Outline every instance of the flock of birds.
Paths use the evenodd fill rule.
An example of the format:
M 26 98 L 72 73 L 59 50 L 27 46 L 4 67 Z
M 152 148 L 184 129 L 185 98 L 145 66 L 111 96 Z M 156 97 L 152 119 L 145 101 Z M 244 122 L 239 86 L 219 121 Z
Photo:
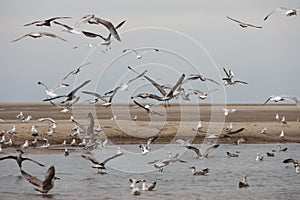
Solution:
M 166 108 L 170 106 L 169 100 L 180 98 L 185 101 L 189 101 L 191 95 L 196 95 L 200 100 L 204 100 L 213 92 L 217 92 L 217 88 L 205 92 L 192 88 L 187 89 L 183 86 L 192 81 L 208 82 L 216 86 L 220 86 L 220 81 L 224 81 L 224 85 L 248 84 L 246 81 L 236 80 L 235 75 L 232 70 L 224 68 L 225 77 L 220 80 L 215 80 L 200 74 L 191 74 L 187 78 L 185 74 L 180 74 L 175 84 L 163 84 L 159 83 L 153 78 L 147 75 L 149 69 L 140 72 L 128 65 L 128 70 L 135 74 L 133 78 L 111 90 L 101 94 L 91 91 L 81 91 L 82 93 L 93 97 L 87 102 L 95 104 L 98 103 L 105 107 L 111 106 L 113 102 L 113 98 L 117 92 L 128 90 L 130 84 L 138 80 L 148 81 L 158 92 L 157 94 L 145 92 L 134 95 L 130 97 L 135 105 L 152 115 L 164 115 L 153 110 L 152 105 L 139 103 L 136 99 L 150 99 L 157 102 L 157 104 L 163 103 Z M 92 14 L 83 17 L 72 26 L 60 22 L 59 20 L 67 20 L 72 17 L 55 17 L 44 20 L 40 20 L 25 24 L 25 27 L 34 25 L 39 27 L 43 26 L 50 27 L 54 25 L 64 27 L 63 31 L 72 34 L 82 35 L 88 38 L 100 38 L 103 42 L 100 44 L 106 47 L 104 51 L 100 46 L 87 43 L 87 47 L 98 48 L 105 54 L 110 48 L 110 44 L 115 39 L 121 43 L 121 38 L 117 30 L 124 25 L 126 19 L 115 26 L 109 21 L 98 17 Z M 55 167 L 51 166 L 46 173 L 44 180 L 41 180 L 29 174 L 22 169 L 22 162 L 27 160 L 44 167 L 44 165 L 32 159 L 22 157 L 24 149 L 31 147 L 36 147 L 37 139 L 39 133 L 36 127 L 32 125 L 31 132 L 34 140 L 30 145 L 27 139 L 22 145 L 16 156 L 9 156 L 1 157 L 0 160 L 13 159 L 17 161 L 22 176 L 35 186 L 35 189 L 43 194 L 47 194 L 54 186 L 54 181 L 59 178 L 55 176 Z M 79 102 L 80 97 L 77 92 L 91 82 L 91 80 L 86 80 L 65 94 L 57 94 L 56 91 L 61 88 L 71 86 L 67 83 L 58 84 L 50 88 L 40 80 L 37 84 L 45 89 L 46 97 L 43 101 L 49 102 L 54 106 L 61 108 L 61 112 L 67 113 L 74 104 Z M 72 133 L 73 137 L 79 136 L 80 132 L 84 132 L 85 136 L 80 146 L 85 149 L 92 150 L 100 146 L 104 147 L 107 141 L 100 141 L 95 133 L 94 118 L 92 114 L 88 113 L 88 124 L 87 126 L 80 123 L 71 116 L 70 122 L 74 123 L 76 132 Z M 116 159 L 124 154 L 118 148 L 118 152 L 110 157 L 100 162 L 94 158 L 83 154 L 82 158 L 93 163 L 92 167 L 98 170 L 98 173 L 105 173 L 105 164 L 112 159 Z M 207 157 L 211 151 L 218 148 L 220 144 L 213 144 L 203 152 L 188 141 L 177 139 L 176 141 L 187 149 L 192 151 L 199 157 Z M 180 159 L 180 155 L 176 154 L 175 156 L 170 155 L 167 159 L 148 162 L 160 171 L 169 164 L 176 162 L 187 162 Z M 16 42 L 26 37 L 38 38 L 43 37 L 51 37 L 66 42 L 67 40 L 56 34 L 49 32 L 34 31 L 26 34 L 12 41 Z M 131 186 L 133 195 L 140 195 L 140 190 L 137 183 L 142 183 L 142 190 L 154 190 L 156 182 L 147 185 L 146 180 L 130 179 Z M 97 25 L 102 25 L 109 31 L 108 35 L 104 36 L 100 33 L 96 33 L 80 29 L 82 24 Z M 282 95 L 280 96 L 269 96 L 263 105 L 271 101 L 278 102 L 287 100 L 293 102 L 300 107 L 300 100 L 298 97 Z M 122 53 L 131 53 L 135 55 L 137 59 L 142 59 L 146 53 L 160 53 L 160 48 L 153 48 L 142 52 L 137 49 L 124 49 Z M 296 15 L 299 8 L 289 9 L 281 7 L 268 14 L 263 20 L 267 20 L 273 13 L 281 12 L 288 16 L 292 16 Z M 12 140 L 6 142 L 5 135 L 7 134 L 11 135 L 17 132 L 15 125 L 10 131 L 2 130 L 1 135 L 0 149 L 2 152 L 1 145 L 12 146 Z M 148 139 L 147 144 L 140 144 L 141 154 L 146 156 L 151 150 L 150 145 L 157 139 L 158 135 Z M 64 76 L 63 81 L 74 75 L 78 75 L 82 69 L 87 67 L 93 63 L 87 62 L 72 70 Z M 244 127 L 233 131 L 232 122 L 229 126 L 224 128 L 224 136 L 233 141 L 230 135 L 238 133 L 244 130 Z M 41 118 L 36 121 L 48 121 L 52 123 L 46 135 L 51 136 L 54 132 L 56 128 L 56 122 L 51 118 Z M 249 27 L 258 28 L 262 27 L 243 22 L 234 18 L 227 16 L 228 19 L 237 23 L 243 28 Z M 190 167 L 193 175 L 206 175 L 210 172 L 208 168 L 197 171 L 195 166 Z M 300 173 L 300 164 L 298 160 L 290 159 L 286 159 L 282 163 L 293 163 L 297 173 Z M 21 111 L 17 116 L 22 122 L 26 123 L 32 120 L 32 115 L 25 117 Z M 240 188 L 249 186 L 246 174 L 243 179 L 238 185 Z M 236 111 L 236 109 L 222 108 L 225 116 Z M 238 157 L 240 152 L 227 152 L 227 157 Z M 48 148 L 50 145 L 47 138 L 43 138 L 43 143 L 42 147 Z M 209 139 L 215 139 L 219 137 L 219 134 L 210 134 L 205 137 Z M 275 118 L 284 124 L 287 124 L 285 118 L 277 116 Z M 194 131 L 201 132 L 202 125 L 200 121 L 197 127 Z M 262 161 L 264 157 L 257 153 L 256 161 Z M 237 141 L 232 142 L 238 144 L 245 141 L 242 137 Z M 267 152 L 267 156 L 274 156 L 274 152 Z M 67 148 L 65 148 L 65 156 L 69 155 Z M 264 128 L 260 133 L 265 134 L 267 130 Z M 277 151 L 286 151 L 281 146 Z M 284 137 L 283 130 L 279 137 Z M 61 146 L 66 146 L 65 140 Z M 54 101 L 59 99 L 63 100 L 56 102 Z M 75 143 L 77 141 L 72 141 L 71 145 Z M 74 49 L 79 48 L 77 44 Z M 98 131 L 102 131 L 101 126 Z

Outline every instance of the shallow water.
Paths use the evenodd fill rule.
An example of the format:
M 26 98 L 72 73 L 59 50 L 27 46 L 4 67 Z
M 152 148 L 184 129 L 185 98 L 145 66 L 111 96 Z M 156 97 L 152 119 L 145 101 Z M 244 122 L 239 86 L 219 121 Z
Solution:
M 212 152 L 208 158 L 196 158 L 195 153 L 176 144 L 170 145 L 159 145 L 153 144 L 150 154 L 141 156 L 137 145 L 120 145 L 124 155 L 107 163 L 107 174 L 99 174 L 96 169 L 91 168 L 92 163 L 82 158 L 80 153 L 71 153 L 66 157 L 62 154 L 25 154 L 24 157 L 29 157 L 44 163 L 47 167 L 41 167 L 25 160 L 23 164 L 23 169 L 33 175 L 42 178 L 49 166 L 55 165 L 57 175 L 61 179 L 56 181 L 54 187 L 47 196 L 43 196 L 39 193 L 33 190 L 33 186 L 21 177 L 16 161 L 10 160 L 0 161 L 0 199 L 42 199 L 46 198 L 55 199 L 130 199 L 134 198 L 147 199 L 176 199 L 180 198 L 187 199 L 298 199 L 300 194 L 300 174 L 296 174 L 293 165 L 281 163 L 285 158 L 292 158 L 299 159 L 300 144 L 281 144 L 285 147 L 289 147 L 287 152 L 276 152 L 274 157 L 266 157 L 265 153 L 277 148 L 277 144 L 244 144 L 237 146 L 221 144 L 219 148 Z M 128 178 L 145 179 L 149 182 L 157 181 L 157 185 L 154 191 L 142 192 L 140 196 L 132 197 Z M 167 152 L 184 154 L 180 157 L 188 163 L 175 163 L 164 168 L 164 172 L 158 172 L 152 165 L 147 163 L 154 160 L 167 158 Z M 106 148 L 93 151 L 92 155 L 101 161 L 117 152 L 117 146 L 111 146 Z M 188 168 L 194 165 L 197 169 L 210 168 L 208 176 L 193 176 Z M 238 183 L 246 173 L 248 177 L 249 188 L 238 188 Z M 230 158 L 226 157 L 226 151 L 233 152 L 239 150 L 241 155 L 237 158 Z M 255 161 L 256 153 L 264 154 L 264 160 L 260 162 Z M 202 145 L 201 152 L 208 146 Z

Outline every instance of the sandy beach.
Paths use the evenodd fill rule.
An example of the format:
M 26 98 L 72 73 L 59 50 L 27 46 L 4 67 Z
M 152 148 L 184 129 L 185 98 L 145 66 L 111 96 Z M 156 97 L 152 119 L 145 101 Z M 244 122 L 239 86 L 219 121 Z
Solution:
M 164 116 L 150 115 L 143 110 L 137 107 L 130 105 L 114 105 L 113 107 L 105 108 L 99 105 L 80 105 L 74 108 L 67 113 L 61 113 L 59 108 L 53 106 L 47 103 L 0 103 L 0 118 L 5 121 L 0 124 L 0 129 L 10 130 L 15 125 L 18 132 L 11 136 L 8 134 L 5 135 L 6 141 L 11 137 L 13 141 L 13 147 L 19 147 L 26 139 L 33 142 L 33 137 L 31 134 L 31 126 L 36 125 L 39 132 L 38 140 L 40 146 L 42 143 L 42 138 L 46 137 L 49 141 L 51 145 L 60 145 L 66 139 L 68 144 L 74 139 L 71 135 L 74 131 L 71 130 L 75 125 L 69 121 L 71 115 L 72 117 L 84 124 L 88 123 L 86 117 L 89 112 L 93 112 L 95 119 L 95 126 L 100 124 L 104 130 L 98 133 L 100 139 L 108 138 L 112 143 L 117 144 L 145 143 L 148 137 L 158 134 L 157 143 L 169 143 L 178 138 L 192 138 L 194 143 L 202 143 L 206 135 L 206 131 L 212 134 L 222 133 L 217 143 L 230 143 L 234 140 L 241 138 L 245 139 L 245 143 L 300 143 L 300 122 L 296 122 L 300 117 L 300 109 L 294 105 L 268 105 L 264 106 L 260 105 L 227 105 L 228 108 L 234 108 L 238 110 L 234 113 L 230 114 L 224 118 L 221 105 L 209 106 L 211 105 L 171 105 L 168 109 L 161 106 L 153 108 L 156 112 L 162 112 Z M 220 131 L 220 127 L 222 128 L 228 126 L 231 121 L 233 124 L 233 131 L 241 128 L 245 128 L 245 130 L 237 134 L 230 135 L 231 140 L 226 137 L 223 137 L 224 131 Z M 47 121 L 37 123 L 36 119 L 50 117 L 56 121 L 57 127 L 52 136 L 48 137 L 45 134 L 52 124 Z M 33 119 L 28 122 L 23 122 L 15 118 L 22 111 L 25 117 L 31 115 Z M 277 113 L 281 116 L 285 116 L 288 124 L 283 124 L 274 119 Z M 203 127 L 199 133 L 192 130 L 197 127 L 199 120 L 201 120 Z M 265 126 L 267 129 L 267 134 L 261 134 L 260 132 Z M 284 138 L 278 138 L 282 130 L 286 133 Z M 83 135 L 75 138 L 79 144 Z M 117 120 L 111 120 L 112 115 L 116 115 Z M 137 120 L 133 121 L 134 116 L 137 116 Z

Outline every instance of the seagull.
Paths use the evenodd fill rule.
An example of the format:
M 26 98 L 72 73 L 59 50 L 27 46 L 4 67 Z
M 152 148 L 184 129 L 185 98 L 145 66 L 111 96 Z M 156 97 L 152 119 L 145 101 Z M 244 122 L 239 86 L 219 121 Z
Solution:
M 22 122 L 25 123 L 29 122 L 32 118 L 32 116 L 31 115 L 27 116 L 24 120 L 23 118 Z
M 262 26 L 258 26 L 243 22 L 236 19 L 230 18 L 232 17 L 227 16 L 227 18 L 235 22 L 236 22 L 243 28 L 251 27 L 256 28 L 264 28 Z
M 51 26 L 51 22 L 58 19 L 69 19 L 72 17 L 55 17 L 48 19 L 44 20 L 40 20 L 29 23 L 24 25 L 25 26 L 29 26 L 35 24 L 37 26 L 46 26 L 50 27 Z
M 42 144 L 41 148 L 48 148 L 50 146 L 50 142 L 49 144 L 48 139 L 44 138 L 41 140 L 43 140 L 43 144 Z
M 202 126 L 202 122 L 201 119 L 198 123 L 198 124 L 195 130 L 193 127 L 193 131 L 199 132 L 200 131 L 201 131 Z
M 25 153 L 21 150 L 19 149 L 15 150 L 17 151 L 17 155 L 15 156 L 10 155 L 10 156 L 1 157 L 0 160 L 11 159 L 17 160 L 16 161 L 20 169 L 22 168 L 22 162 L 26 160 L 32 161 L 33 162 L 43 167 L 44 167 L 44 165 L 30 158 L 25 158 L 21 156 Z
M 298 97 L 294 96 L 289 96 L 283 95 L 281 96 L 271 96 L 265 101 L 263 105 L 267 104 L 270 101 L 279 102 L 287 100 L 292 101 L 299 107 L 300 107 L 300 99 Z
M 145 191 L 151 191 L 155 188 L 156 184 L 156 181 L 148 185 L 147 184 L 145 179 L 143 179 L 139 181 L 142 182 L 142 190 Z
M 25 119 L 25 115 L 24 117 L 23 112 L 21 112 L 15 117 L 20 120 L 21 120 Z
M 273 11 L 267 15 L 264 19 L 265 22 L 270 16 L 276 12 L 280 12 L 284 13 L 287 17 L 294 16 L 298 15 L 297 14 L 297 10 L 300 9 L 300 7 L 298 7 L 293 9 L 281 7 L 279 8 L 278 8 Z
M 109 161 L 122 155 L 124 154 L 122 153 L 117 154 L 119 153 L 116 154 L 108 158 L 101 162 L 101 163 L 94 158 L 83 155 L 81 155 L 83 158 L 90 161 L 94 164 L 96 164 L 91 167 L 94 168 L 98 169 L 98 173 L 102 173 L 102 174 L 106 173 L 101 171 L 107 169 L 105 168 L 105 164 Z
M 154 52 L 158 52 L 160 50 L 155 48 L 153 49 L 148 49 L 144 51 L 141 53 L 141 54 L 137 52 L 140 50 L 134 49 L 125 49 L 124 48 L 123 53 L 127 52 L 131 52 L 135 54 L 137 59 L 141 59 L 143 56 L 145 54 L 149 52 L 156 51 Z
M 89 63 L 85 63 L 81 65 L 67 74 L 63 79 L 64 80 L 70 75 L 76 75 L 81 71 L 79 70 L 83 67 L 91 64 L 91 62 L 87 62 Z
M 4 145 L 8 146 L 12 146 L 13 144 L 11 137 L 9 140 L 10 141 L 4 142 Z
M 37 145 L 37 141 L 38 143 L 37 138 L 35 138 L 34 141 L 31 142 L 31 146 L 34 147 L 38 146 Z
M 285 163 L 293 163 L 296 168 L 296 165 L 300 165 L 300 160 L 297 160 L 290 158 L 286 159 L 282 162 Z
M 192 169 L 192 175 L 207 175 L 205 174 L 209 173 L 209 169 L 207 168 L 204 169 L 199 171 L 198 170 L 197 172 L 195 167 L 189 167 L 189 169 Z
M 144 105 L 146 106 L 139 104 L 141 103 L 136 102 L 138 101 L 133 100 L 134 103 L 140 107 L 146 110 L 148 112 L 146 113 L 155 114 L 160 116 L 164 116 L 164 115 L 159 113 L 152 110 L 151 111 L 149 105 Z
M 239 187 L 240 188 L 249 187 L 249 184 L 247 182 L 247 175 L 244 175 L 242 182 L 239 182 L 238 188 Z
M 76 29 L 72 27 L 65 24 L 59 23 L 61 22 L 53 21 L 55 25 L 56 24 L 64 27 L 63 31 L 73 34 L 81 34 L 79 31 L 75 30 Z
M 38 84 L 39 85 L 43 86 L 45 89 L 45 90 L 47 97 L 53 97 L 51 98 L 58 96 L 55 92 L 54 94 L 55 90 L 56 90 L 60 88 L 67 87 L 70 85 L 66 84 L 60 84 L 56 85 L 53 87 L 49 89 L 45 84 L 39 81 Z
M 228 157 L 239 157 L 239 154 L 237 153 L 232 153 L 227 151 L 226 153 Z
M 258 152 L 256 156 L 256 161 L 263 161 L 263 156 L 260 156 L 260 154 Z
M 275 153 L 273 152 L 266 152 L 266 155 L 269 157 L 274 157 L 275 155 Z
M 224 130 L 225 132 L 229 132 L 232 131 L 233 127 L 233 123 L 232 122 L 228 125 L 230 126 L 224 127 L 223 131 Z
M 209 81 L 218 85 L 220 84 L 216 81 L 210 78 L 208 78 L 200 74 L 190 74 L 190 77 L 186 78 L 183 82 L 184 83 L 195 80 L 199 80 L 198 79 L 204 82 L 205 81 Z
M 33 176 L 22 170 L 21 171 L 22 176 L 26 179 L 32 184 L 37 187 L 35 189 L 35 190 L 40 192 L 44 195 L 45 195 L 52 189 L 54 185 L 54 181 L 59 178 L 55 176 L 55 167 L 53 166 L 51 166 L 48 170 L 45 175 L 45 179 L 43 180 L 38 179 L 38 178 Z
M 42 100 L 45 101 L 50 101 L 58 98 L 65 97 L 65 101 L 64 99 L 61 103 L 64 103 L 69 102 L 76 98 L 75 93 L 81 88 L 90 82 L 92 80 L 87 80 L 67 94 L 65 95 L 61 95 L 54 97 Z
M 278 145 L 278 152 L 283 152 L 287 151 L 288 148 L 286 147 L 284 148 L 280 145 Z
M 36 125 L 32 125 L 31 130 L 32 135 L 33 137 L 37 137 L 38 135 L 38 131 L 35 126 Z
M 196 153 L 198 157 L 208 157 L 208 154 L 215 149 L 219 147 L 219 144 L 214 144 L 216 145 L 213 145 L 207 148 L 204 154 L 201 154 L 200 149 L 199 149 L 195 147 L 190 145 L 188 146 L 186 146 L 186 148 L 195 152 Z
M 208 97 L 208 94 L 218 90 L 219 89 L 214 89 L 210 90 L 207 92 L 203 92 L 199 90 L 193 89 L 188 89 L 192 92 L 189 94 L 193 94 L 198 95 L 199 93 L 199 99 L 204 100 Z
M 55 34 L 48 32 L 31 32 L 29 33 L 28 33 L 12 41 L 13 42 L 19 41 L 20 40 L 24 38 L 25 37 L 39 38 L 45 36 L 46 36 L 59 39 L 66 42 L 68 41 L 63 38 L 59 36 L 58 36 Z
M 154 94 L 150 94 L 149 97 L 150 98 L 155 99 L 159 101 L 165 101 L 165 103 L 169 101 L 171 99 L 175 97 L 174 93 L 182 83 L 185 77 L 185 74 L 182 74 L 178 80 L 175 84 L 170 90 L 168 93 L 166 92 L 162 86 L 147 76 L 146 75 L 142 76 L 149 81 L 154 87 L 156 87 L 158 91 L 162 94 L 162 97 Z M 129 66 L 128 67 L 128 68 L 137 74 L 140 74 L 137 72 Z
M 13 124 L 13 128 L 7 131 L 7 133 L 12 135 L 13 134 L 17 132 L 16 130 L 16 126 L 14 125 Z
M 77 146 L 76 140 L 77 139 L 73 138 L 70 144 L 72 146 Z
M 225 78 L 223 78 L 221 79 L 227 81 L 225 82 L 225 86 L 228 85 L 234 85 L 238 83 L 247 84 L 249 83 L 243 81 L 237 80 L 233 80 L 234 75 L 232 71 L 233 70 L 229 70 L 227 73 L 227 71 L 224 67 L 223 69 L 227 77 Z
M 100 46 L 95 44 L 89 43 L 80 43 L 82 44 L 78 44 L 78 45 L 73 47 L 73 49 L 76 49 L 80 47 L 78 46 L 86 46 L 90 48 L 95 48 L 99 50 L 103 53 L 106 53 L 103 49 L 99 47 Z
M 267 132 L 267 128 L 265 127 L 261 130 L 261 134 L 266 134 Z
M 105 107 L 107 107 L 111 106 L 111 103 L 113 98 L 117 91 L 116 89 L 113 94 L 108 98 L 110 99 L 106 99 L 107 96 L 106 95 L 104 96 L 100 94 L 95 92 L 83 91 L 82 92 L 82 93 L 91 95 L 96 97 L 96 98 L 95 101 L 94 99 L 95 103 L 99 101 L 98 99 L 101 99 L 103 103 L 101 105 Z
M 130 178 L 129 180 L 130 184 L 131 189 L 132 188 L 136 187 L 136 184 L 142 181 L 140 180 Z
M 93 24 L 101 24 L 105 26 L 109 31 L 112 36 L 119 41 L 121 41 L 121 39 L 116 29 L 117 29 L 123 25 L 126 21 L 127 20 L 122 21 L 120 24 L 115 27 L 111 22 L 94 16 L 94 17 L 89 19 L 88 22 L 88 23 Z
M 29 143 L 28 140 L 25 140 L 24 144 L 21 145 L 21 148 L 24 149 L 25 149 L 29 147 Z
M 67 148 L 65 148 L 65 150 L 64 155 L 67 156 L 69 155 L 69 152 Z
M 284 132 L 284 130 L 282 130 L 279 136 L 279 138 L 284 138 L 285 137 Z
M 37 119 L 37 122 L 41 122 L 46 121 L 53 122 L 51 123 L 56 124 L 56 121 L 52 118 L 48 117 L 50 118 L 41 118 Z
M 233 113 L 237 111 L 237 109 L 223 108 L 222 109 L 223 111 L 225 116 L 226 116 L 231 113 Z
M 140 195 L 140 189 L 136 186 L 132 188 L 131 194 L 135 196 Z
M 157 139 L 158 135 L 154 135 L 156 136 L 151 137 L 147 140 L 147 144 L 146 145 L 142 144 L 139 145 L 139 147 L 142 151 L 142 155 L 144 155 L 148 153 L 149 153 L 150 149 L 150 144 L 151 144 Z
M 158 168 L 161 173 L 163 171 L 163 167 L 164 167 L 172 163 L 177 162 L 186 163 L 186 161 L 179 159 L 180 154 L 179 156 L 178 152 L 176 155 L 170 158 L 165 159 L 161 160 L 155 160 L 147 163 L 149 164 L 153 164 L 155 168 Z

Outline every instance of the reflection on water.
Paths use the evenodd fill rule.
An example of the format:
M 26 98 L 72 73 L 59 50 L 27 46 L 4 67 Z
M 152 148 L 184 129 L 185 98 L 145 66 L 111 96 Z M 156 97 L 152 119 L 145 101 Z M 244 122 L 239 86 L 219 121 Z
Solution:
M 55 182 L 55 186 L 46 197 L 33 190 L 33 186 L 21 177 L 17 164 L 14 160 L 0 161 L 0 194 L 1 200 L 8 199 L 42 199 L 46 198 L 53 199 L 132 199 L 129 178 L 145 179 L 149 182 L 157 181 L 157 185 L 154 191 L 141 192 L 141 199 L 176 199 L 180 198 L 189 199 L 298 199 L 300 194 L 300 174 L 296 174 L 293 165 L 281 163 L 285 158 L 292 158 L 299 159 L 300 144 L 283 144 L 288 148 L 288 152 L 276 152 L 274 157 L 267 157 L 265 153 L 277 148 L 277 144 L 255 144 L 251 145 L 243 144 L 238 146 L 228 145 L 222 145 L 210 154 L 208 158 L 196 158 L 194 152 L 186 150 L 179 145 L 153 145 L 151 153 L 141 157 L 138 145 L 125 145 L 121 146 L 124 155 L 107 163 L 107 175 L 98 174 L 96 169 L 91 168 L 92 163 L 82 158 L 80 153 L 72 153 L 67 157 L 62 154 L 28 154 L 24 155 L 46 164 L 44 168 L 29 162 L 22 163 L 24 170 L 42 179 L 49 166 L 55 165 L 57 175 L 60 179 Z M 175 163 L 165 168 L 162 173 L 157 171 L 153 166 L 147 163 L 154 160 L 167 158 L 167 152 L 184 154 L 180 158 L 188 163 Z M 92 155 L 101 161 L 117 152 L 116 146 L 97 150 Z M 211 172 L 206 176 L 192 176 L 189 167 L 194 166 L 198 169 L 209 168 Z M 238 189 L 238 183 L 246 173 L 248 177 L 249 188 Z M 226 151 L 233 152 L 239 150 L 241 155 L 237 158 L 230 158 L 226 156 Z M 260 162 L 255 161 L 256 153 L 264 154 L 264 160 Z

